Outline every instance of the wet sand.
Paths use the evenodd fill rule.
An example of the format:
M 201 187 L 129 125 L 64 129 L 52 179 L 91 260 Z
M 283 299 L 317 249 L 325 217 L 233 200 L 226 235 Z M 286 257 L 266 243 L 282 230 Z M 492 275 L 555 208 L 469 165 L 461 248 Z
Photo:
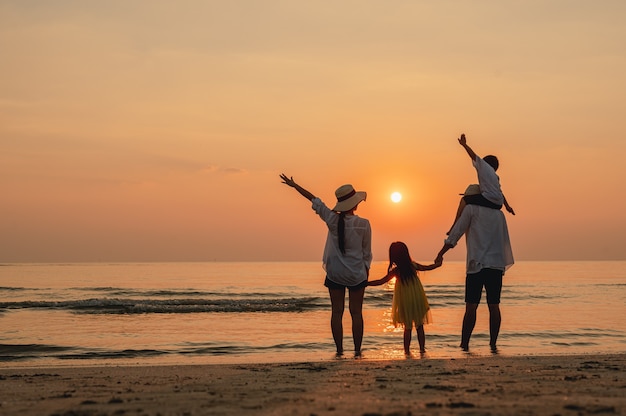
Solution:
M 626 354 L 611 355 L 506 357 L 502 355 L 448 359 L 415 359 L 384 361 L 346 359 L 317 362 L 221 365 L 74 367 L 49 368 L 0 368 L 0 414 L 5 415 L 281 415 L 500 415 L 504 414 L 551 415 L 611 415 L 626 414 Z

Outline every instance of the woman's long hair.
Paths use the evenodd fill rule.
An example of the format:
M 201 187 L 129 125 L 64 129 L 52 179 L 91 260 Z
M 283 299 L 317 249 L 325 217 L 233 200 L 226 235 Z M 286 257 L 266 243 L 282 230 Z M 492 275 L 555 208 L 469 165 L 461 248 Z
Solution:
M 409 253 L 408 248 L 404 242 L 394 242 L 390 245 L 389 252 L 389 264 L 388 271 L 391 271 L 394 265 L 395 265 L 397 272 L 397 277 L 401 282 L 405 282 L 416 276 L 416 270 Z
M 345 256 L 345 216 L 346 212 L 344 210 L 343 212 L 339 212 L 338 229 L 338 238 L 339 248 L 343 256 L 344 254 Z

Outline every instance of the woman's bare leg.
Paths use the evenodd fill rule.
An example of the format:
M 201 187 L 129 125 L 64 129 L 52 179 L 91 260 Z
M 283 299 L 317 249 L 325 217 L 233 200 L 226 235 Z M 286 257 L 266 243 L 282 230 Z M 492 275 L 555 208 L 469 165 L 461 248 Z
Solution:
M 364 324 L 362 310 L 365 288 L 361 288 L 361 289 L 349 291 L 349 308 L 352 319 L 352 330 L 354 345 L 355 356 L 360 356 L 364 329 Z
M 345 305 L 345 289 L 332 289 L 328 288 L 331 302 L 331 330 L 336 347 L 337 355 L 343 355 L 343 331 L 342 322 Z

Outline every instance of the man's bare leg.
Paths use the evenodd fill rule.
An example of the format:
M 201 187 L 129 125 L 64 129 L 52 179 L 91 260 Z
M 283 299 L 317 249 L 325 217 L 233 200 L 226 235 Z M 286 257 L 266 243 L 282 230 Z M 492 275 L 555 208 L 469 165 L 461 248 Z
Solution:
M 497 351 L 497 339 L 499 334 L 501 323 L 501 312 L 498 304 L 488 304 L 489 311 L 490 333 L 490 346 L 492 351 Z
M 469 343 L 476 321 L 476 311 L 479 304 L 466 303 L 466 309 L 463 321 L 461 345 L 459 346 L 465 351 L 469 351 Z

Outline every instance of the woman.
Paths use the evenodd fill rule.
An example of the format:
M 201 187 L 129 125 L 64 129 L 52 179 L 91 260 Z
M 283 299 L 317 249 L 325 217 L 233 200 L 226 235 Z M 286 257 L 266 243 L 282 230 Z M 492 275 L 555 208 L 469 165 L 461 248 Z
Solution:
M 366 199 L 366 192 L 356 192 L 351 185 L 343 185 L 336 190 L 337 203 L 331 210 L 321 200 L 295 182 L 293 178 L 281 173 L 280 177 L 285 184 L 296 189 L 300 194 L 312 202 L 312 208 L 328 226 L 328 232 L 323 257 L 323 266 L 326 273 L 325 285 L 328 289 L 332 307 L 331 320 L 331 329 L 338 357 L 343 356 L 343 334 L 342 319 L 345 307 L 345 292 L 347 287 L 349 294 L 349 310 L 351 315 L 355 357 L 360 357 L 363 332 L 363 323 L 362 308 L 365 289 L 372 259 L 371 246 L 371 229 L 369 221 L 354 214 L 358 204 Z

